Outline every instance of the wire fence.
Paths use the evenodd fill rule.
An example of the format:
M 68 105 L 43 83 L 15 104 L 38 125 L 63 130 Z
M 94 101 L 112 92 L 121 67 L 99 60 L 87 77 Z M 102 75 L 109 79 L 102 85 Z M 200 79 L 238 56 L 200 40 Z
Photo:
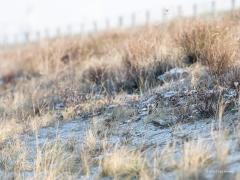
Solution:
M 0 47 L 8 47 L 14 45 L 32 42 L 37 42 L 43 39 L 48 39 L 66 36 L 70 36 L 79 34 L 84 35 L 101 31 L 117 28 L 124 28 L 133 27 L 141 25 L 146 25 L 158 23 L 163 23 L 167 21 L 171 20 L 177 17 L 185 17 L 183 16 L 192 17 L 196 17 L 205 14 L 209 16 L 217 16 L 217 14 L 224 11 L 235 10 L 240 7 L 240 0 L 225 0 L 225 4 L 220 4 L 218 0 L 211 0 L 207 3 L 199 4 L 193 4 L 187 8 L 182 5 L 178 5 L 175 7 L 171 7 L 161 8 L 157 13 L 153 11 L 147 10 L 141 13 L 133 13 L 127 16 L 120 16 L 114 19 L 107 18 L 103 21 L 100 22 L 94 21 L 91 23 L 81 23 L 72 25 L 68 25 L 64 27 L 50 28 L 45 28 L 45 30 L 39 31 L 25 31 L 25 32 L 13 35 L 5 35 L 0 38 Z

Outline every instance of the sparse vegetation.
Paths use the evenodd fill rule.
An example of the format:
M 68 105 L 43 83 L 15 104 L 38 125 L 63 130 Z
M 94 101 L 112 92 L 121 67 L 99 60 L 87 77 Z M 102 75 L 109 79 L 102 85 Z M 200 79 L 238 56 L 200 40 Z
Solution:
M 117 178 L 123 177 L 127 178 L 140 177 L 141 179 L 141 174 L 146 174 L 147 170 L 147 166 L 144 159 L 143 158 L 140 153 L 129 150 L 123 147 L 119 148 L 121 149 L 112 150 L 114 151 L 107 154 L 106 154 L 102 162 L 101 161 L 102 172 L 102 176 L 109 176 Z
M 192 63 L 199 62 L 208 67 L 213 76 L 218 76 L 222 74 L 227 72 L 231 66 L 235 65 L 237 58 L 238 44 L 238 40 L 233 37 L 234 33 L 233 35 L 228 23 L 225 24 L 217 22 L 203 22 L 194 22 L 190 25 L 191 27 L 187 26 L 183 32 L 182 32 L 177 40 L 185 56 L 187 63 Z
M 182 178 L 190 178 L 199 179 L 201 178 L 201 174 L 204 169 L 205 168 L 210 164 L 212 160 L 210 148 L 208 147 L 209 145 L 202 143 L 200 139 L 199 138 L 198 142 L 186 142 L 183 147 L 183 153 L 180 161 L 179 168 Z
M 164 24 L 118 31 L 96 33 L 91 35 L 59 38 L 0 50 L 0 178 L 11 179 L 22 179 L 26 178 L 43 179 L 95 179 L 100 178 L 127 179 L 180 179 L 223 178 L 228 177 L 224 171 L 240 162 L 233 161 L 234 153 L 239 152 L 239 99 L 239 34 L 238 11 L 214 18 L 196 19 L 189 18 L 173 20 Z M 171 76 L 167 80 L 161 80 L 160 74 Z M 217 176 L 208 172 L 221 171 Z M 233 169 L 233 177 L 238 176 Z M 183 76 L 179 77 L 180 72 L 184 72 Z

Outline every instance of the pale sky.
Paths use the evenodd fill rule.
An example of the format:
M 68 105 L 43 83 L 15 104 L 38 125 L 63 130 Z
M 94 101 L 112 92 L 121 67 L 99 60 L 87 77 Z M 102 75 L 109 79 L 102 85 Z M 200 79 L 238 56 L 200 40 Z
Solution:
M 63 31 L 70 25 L 74 31 L 79 31 L 81 23 L 85 25 L 85 30 L 89 29 L 93 29 L 93 22 L 96 21 L 99 27 L 104 27 L 106 19 L 108 18 L 112 26 L 116 25 L 119 16 L 122 16 L 125 24 L 130 24 L 131 16 L 133 12 L 136 14 L 136 22 L 140 23 L 144 21 L 146 11 L 149 10 L 151 14 L 151 20 L 154 21 L 161 20 L 162 16 L 162 9 L 164 8 L 168 9 L 168 17 L 173 16 L 177 14 L 177 9 L 178 5 L 182 5 L 183 12 L 186 16 L 192 14 L 192 8 L 194 3 L 198 4 L 199 13 L 201 11 L 211 10 L 211 0 L 0 0 L 0 38 L 6 35 L 10 37 L 21 34 L 25 31 L 34 32 L 44 32 L 47 28 L 50 33 L 55 33 L 57 28 L 59 28 Z M 216 6 L 217 9 L 229 9 L 231 6 L 231 0 L 216 0 L 217 5 Z M 236 5 L 240 4 L 240 0 L 236 0 Z

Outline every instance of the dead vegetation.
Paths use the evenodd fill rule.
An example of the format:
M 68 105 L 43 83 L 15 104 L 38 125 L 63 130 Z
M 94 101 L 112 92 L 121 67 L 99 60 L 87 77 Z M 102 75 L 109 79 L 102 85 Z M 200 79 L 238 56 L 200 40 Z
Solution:
M 231 66 L 235 64 L 237 59 L 238 45 L 238 40 L 233 37 L 234 35 L 231 30 L 228 24 L 217 22 L 203 22 L 195 22 L 189 26 L 186 27 L 187 30 L 183 30 L 183 34 L 182 32 L 177 40 L 177 41 L 182 49 L 188 63 L 192 63 L 199 62 L 208 67 L 213 76 L 218 76 L 222 74 L 227 72 Z
M 130 141 L 131 129 L 124 132 L 127 137 L 123 144 L 109 144 L 107 137 L 118 135 L 119 125 L 141 120 L 139 117 L 144 109 L 146 124 L 151 123 L 160 129 L 175 128 L 176 123 L 184 123 L 196 120 L 216 117 L 233 108 L 238 108 L 239 74 L 239 24 L 235 16 L 226 15 L 217 19 L 206 20 L 198 19 L 177 20 L 161 25 L 142 27 L 127 31 L 105 32 L 83 37 L 61 38 L 53 40 L 48 40 L 11 49 L 1 50 L 0 57 L 0 103 L 1 126 L 0 139 L 0 169 L 6 172 L 6 177 L 19 178 L 23 176 L 22 172 L 31 172 L 30 175 L 36 179 L 50 179 L 75 178 L 80 176 L 91 177 L 93 168 L 97 169 L 98 177 L 149 179 L 161 177 L 165 173 L 176 171 L 180 179 L 200 179 L 208 166 L 215 161 L 219 170 L 225 166 L 229 152 L 227 147 L 222 151 L 224 137 L 216 137 L 214 147 L 202 143 L 200 139 L 183 142 L 178 146 L 168 146 L 159 153 L 149 155 L 144 148 L 127 146 Z M 27 156 L 29 152 L 21 142 L 12 140 L 15 135 L 31 132 L 37 133 L 39 129 L 53 124 L 76 118 L 76 117 L 91 121 L 90 126 L 83 139 L 82 144 L 64 144 L 60 139 L 37 148 L 33 159 L 29 160 Z M 153 92 L 157 87 L 161 93 L 167 90 L 177 91 L 173 94 L 156 101 L 153 107 L 149 102 L 147 107 L 142 108 L 140 98 Z M 188 73 L 183 78 L 160 81 L 158 77 L 174 67 L 181 67 L 186 68 L 188 64 Z M 176 158 L 176 150 L 180 154 Z M 224 92 L 234 92 L 228 95 Z M 119 99 L 120 95 L 126 99 Z M 131 95 L 131 100 L 127 99 Z

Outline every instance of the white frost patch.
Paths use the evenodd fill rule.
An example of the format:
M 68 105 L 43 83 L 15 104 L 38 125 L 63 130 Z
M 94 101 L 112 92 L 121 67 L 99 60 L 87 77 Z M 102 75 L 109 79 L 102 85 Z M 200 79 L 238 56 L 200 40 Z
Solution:
M 169 92 L 165 92 L 162 96 L 165 98 L 169 98 L 173 97 L 178 93 L 175 91 L 167 91 Z

